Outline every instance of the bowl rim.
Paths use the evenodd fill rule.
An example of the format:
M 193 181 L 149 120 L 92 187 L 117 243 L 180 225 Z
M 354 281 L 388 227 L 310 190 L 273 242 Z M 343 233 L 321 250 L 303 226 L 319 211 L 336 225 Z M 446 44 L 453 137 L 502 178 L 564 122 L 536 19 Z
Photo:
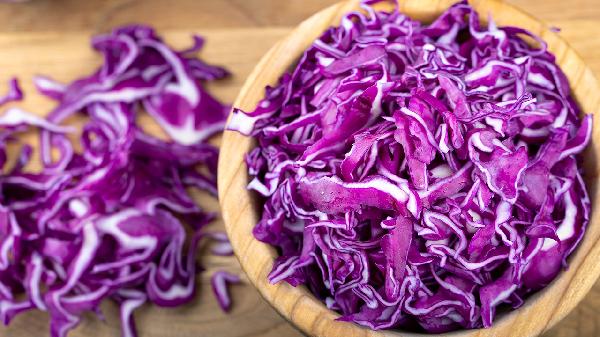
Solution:
M 248 278 L 262 296 L 281 316 L 303 332 L 312 336 L 399 336 L 412 337 L 429 335 L 398 330 L 375 331 L 352 323 L 335 321 L 340 315 L 328 309 L 303 286 L 295 288 L 284 282 L 273 285 L 268 283 L 267 276 L 277 255 L 274 248 L 255 239 L 251 232 L 258 219 L 258 212 L 250 191 L 245 188 L 248 181 L 247 168 L 242 155 L 254 146 L 254 140 L 232 131 L 224 131 L 218 167 L 218 181 L 219 201 L 226 229 L 236 256 Z M 446 336 L 513 336 L 514 329 L 527 328 L 518 332 L 518 336 L 535 336 L 551 328 L 574 308 L 591 288 L 600 274 L 600 263 L 597 267 L 589 256 L 600 257 L 600 245 L 595 244 L 600 240 L 600 219 L 592 212 L 586 233 L 575 252 L 570 256 L 571 268 L 562 271 L 553 282 L 527 299 L 522 307 L 496 318 L 492 327 L 487 329 L 461 330 L 441 335 Z M 233 106 L 251 110 L 263 95 L 265 84 L 274 84 L 285 71 L 300 57 L 302 52 L 330 25 L 338 25 L 342 16 L 348 12 L 358 8 L 359 0 L 346 0 L 328 7 L 314 14 L 300 24 L 272 47 L 260 60 L 246 80 Z M 574 49 L 545 23 L 509 4 L 496 0 L 477 0 L 469 2 L 481 15 L 484 10 L 492 13 L 494 20 L 501 25 L 516 25 L 528 29 L 548 43 L 550 49 L 557 57 L 557 61 L 569 79 L 572 92 L 582 110 L 588 113 L 600 110 L 600 98 L 580 102 L 585 96 L 579 88 L 582 81 L 589 85 L 588 93 L 600 92 L 600 84 L 593 73 Z M 456 0 L 399 0 L 399 10 L 421 21 L 424 17 L 436 16 Z M 558 299 L 552 299 L 552 292 L 565 291 Z M 245 221 L 244 231 L 240 231 L 240 221 Z M 595 185 L 587 189 L 592 193 L 596 191 Z M 524 20 L 518 24 L 512 23 L 518 20 Z M 593 225 L 593 235 L 589 234 Z M 551 308 L 550 313 L 543 309 Z

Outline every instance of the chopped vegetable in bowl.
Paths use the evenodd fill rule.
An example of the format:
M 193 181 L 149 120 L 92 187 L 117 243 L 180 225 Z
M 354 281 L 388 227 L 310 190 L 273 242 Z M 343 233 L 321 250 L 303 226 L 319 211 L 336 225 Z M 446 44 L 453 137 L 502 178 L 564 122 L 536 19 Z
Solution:
M 344 17 L 339 27 L 330 28 L 306 50 L 294 69 L 266 91 L 265 97 L 252 112 L 234 111 L 229 128 L 256 138 L 258 146 L 245 157 L 251 179 L 248 188 L 265 198 L 262 218 L 253 230 L 256 238 L 277 247 L 280 254 L 268 279 L 273 283 L 285 281 L 294 286 L 305 285 L 330 308 L 341 313 L 341 320 L 352 321 L 374 329 L 403 328 L 438 333 L 457 329 L 491 327 L 497 308 L 517 308 L 532 293 L 549 284 L 560 271 L 584 234 L 591 207 L 582 178 L 580 154 L 591 138 L 592 116 L 582 116 L 570 93 L 568 82 L 541 38 L 517 27 L 497 27 L 492 20 L 484 28 L 476 12 L 464 1 L 449 8 L 431 24 L 422 24 L 398 12 L 384 13 L 367 6 Z

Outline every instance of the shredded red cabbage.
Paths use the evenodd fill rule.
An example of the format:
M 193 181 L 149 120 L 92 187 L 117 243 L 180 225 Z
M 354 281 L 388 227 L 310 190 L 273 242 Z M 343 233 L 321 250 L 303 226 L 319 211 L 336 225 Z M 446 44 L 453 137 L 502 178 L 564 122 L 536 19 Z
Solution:
M 92 39 L 92 46 L 105 57 L 102 66 L 93 74 L 67 85 L 60 84 L 47 77 L 36 77 L 35 83 L 40 92 L 58 102 L 56 107 L 45 119 L 11 108 L 0 119 L 1 156 L 4 173 L 0 178 L 0 319 L 7 325 L 16 314 L 33 308 L 49 311 L 51 336 L 63 337 L 77 325 L 86 310 L 100 314 L 99 303 L 108 297 L 119 303 L 123 337 L 136 336 L 132 312 L 147 301 L 162 306 L 175 306 L 187 302 L 194 296 L 197 270 L 196 249 L 201 238 L 206 235 L 220 242 L 214 251 L 221 255 L 232 254 L 222 233 L 203 233 L 203 228 L 214 218 L 214 214 L 202 211 L 192 198 L 188 189 L 197 188 L 216 196 L 217 148 L 203 141 L 222 128 L 228 109 L 204 90 L 201 82 L 222 78 L 228 74 L 224 69 L 206 64 L 193 55 L 202 47 L 203 39 L 195 36 L 193 47 L 183 51 L 173 51 L 147 26 L 127 26 Z M 32 155 L 32 148 L 24 144 L 15 165 L 9 168 L 6 162 L 6 143 L 19 143 L 18 132 L 40 129 L 42 169 L 38 174 L 23 170 Z M 137 111 L 144 108 L 176 142 L 161 140 L 147 134 L 136 121 Z M 78 154 L 68 137 L 74 129 L 58 124 L 74 113 L 87 116 L 79 141 L 83 150 Z M 11 81 L 10 92 L 0 103 L 22 98 L 16 81 Z M 218 281 L 217 297 L 221 303 L 230 303 L 222 281 Z M 225 280 L 234 281 L 229 275 Z
M 265 97 L 252 112 L 235 110 L 229 128 L 254 137 L 259 145 L 245 157 L 251 179 L 248 187 L 265 198 L 262 218 L 253 230 L 256 238 L 277 247 L 279 254 L 269 278 L 272 283 L 284 280 L 293 286 L 305 285 L 331 309 L 341 313 L 341 320 L 354 322 L 375 329 L 402 328 L 438 333 L 463 328 L 491 327 L 497 306 L 518 308 L 529 294 L 546 286 L 555 278 L 583 236 L 589 218 L 590 203 L 582 177 L 579 155 L 591 138 L 592 116 L 582 116 L 570 93 L 568 81 L 542 39 L 518 27 L 497 27 L 493 21 L 483 28 L 475 11 L 465 2 L 455 4 L 427 26 L 396 11 L 384 14 L 365 5 L 364 12 L 351 12 L 343 18 L 339 27 L 330 28 L 305 51 L 292 72 L 284 75 L 276 86 L 267 88 Z M 521 36 L 533 39 L 538 46 L 528 45 Z
M 228 289 L 227 287 L 228 283 L 240 283 L 240 278 L 236 275 L 223 271 L 217 271 L 212 275 L 211 279 L 211 283 L 212 289 L 221 309 L 224 311 L 229 311 L 231 306 L 231 300 Z

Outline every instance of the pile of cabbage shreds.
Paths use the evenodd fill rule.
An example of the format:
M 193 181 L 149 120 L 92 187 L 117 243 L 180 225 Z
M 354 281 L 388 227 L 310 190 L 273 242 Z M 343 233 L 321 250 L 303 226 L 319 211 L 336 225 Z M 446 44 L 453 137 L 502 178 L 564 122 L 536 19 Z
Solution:
M 464 1 L 449 8 L 428 26 L 395 11 L 386 13 L 369 8 L 344 16 L 339 27 L 330 28 L 306 50 L 293 71 L 283 76 L 278 85 L 266 89 L 266 96 L 251 113 L 236 111 L 230 128 L 253 136 L 259 145 L 246 156 L 251 181 L 248 187 L 266 198 L 261 220 L 254 229 L 255 237 L 278 248 L 280 254 L 269 277 L 272 283 L 284 280 L 294 286 L 304 284 L 330 308 L 341 313 L 341 320 L 356 322 L 374 329 L 403 328 L 437 333 L 462 328 L 490 327 L 499 306 L 518 308 L 529 294 L 547 285 L 558 274 L 581 239 L 589 218 L 590 204 L 581 175 L 579 154 L 590 140 L 592 116 L 580 117 L 580 110 L 573 101 L 566 78 L 540 38 L 517 27 L 480 26 L 478 14 Z M 535 41 L 531 47 L 522 37 Z
M 0 317 L 6 325 L 17 314 L 32 309 L 49 311 L 51 336 L 63 337 L 77 325 L 84 311 L 94 311 L 102 318 L 99 306 L 103 299 L 110 298 L 119 303 L 123 337 L 135 336 L 133 310 L 148 301 L 161 306 L 176 306 L 192 299 L 195 291 L 196 249 L 201 238 L 208 237 L 216 241 L 215 254 L 231 254 L 231 249 L 223 233 L 201 231 L 215 216 L 200 209 L 190 195 L 189 188 L 198 188 L 216 196 L 216 170 L 218 150 L 204 141 L 223 127 L 228 109 L 208 94 L 199 82 L 227 76 L 225 69 L 208 65 L 193 56 L 202 47 L 203 39 L 195 37 L 193 46 L 188 50 L 174 51 L 162 42 L 151 28 L 140 26 L 128 26 L 94 38 L 91 45 L 105 58 L 102 66 L 91 75 L 65 86 L 45 77 L 36 78 L 35 83 L 41 93 L 57 101 L 57 106 L 44 119 L 12 107 L 0 117 L 1 161 L 4 173 L 0 177 Z M 23 170 L 33 155 L 32 146 L 20 142 L 20 133 L 37 131 L 40 136 L 41 172 L 33 173 Z M 146 133 L 136 121 L 141 110 L 146 110 L 175 142 L 161 140 Z M 214 274 L 212 282 L 221 304 L 228 306 L 226 282 L 237 282 L 237 277 L 222 271 Z M 70 140 L 77 130 L 61 123 L 74 114 L 86 116 L 80 139 L 80 152 Z M 14 165 L 6 161 L 8 143 L 21 149 Z M 15 79 L 9 94 L 2 102 L 21 99 L 21 92 Z

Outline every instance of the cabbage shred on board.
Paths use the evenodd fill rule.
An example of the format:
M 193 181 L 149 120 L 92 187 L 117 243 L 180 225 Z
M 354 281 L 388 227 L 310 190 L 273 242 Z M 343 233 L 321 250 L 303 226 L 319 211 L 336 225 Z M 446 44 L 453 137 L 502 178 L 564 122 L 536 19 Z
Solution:
M 51 337 L 63 337 L 78 324 L 84 311 L 93 311 L 103 318 L 99 304 L 108 297 L 119 304 L 123 337 L 136 336 L 132 312 L 146 302 L 169 307 L 189 302 L 195 294 L 197 266 L 196 249 L 200 240 L 207 237 L 217 241 L 215 252 L 220 255 L 232 254 L 222 234 L 205 232 L 204 227 L 216 216 L 200 209 L 188 191 L 194 188 L 204 190 L 216 197 L 216 173 L 218 149 L 204 141 L 223 127 L 228 109 L 204 90 L 201 81 L 218 79 L 228 75 L 224 69 L 208 65 L 193 55 L 202 48 L 203 38 L 195 37 L 193 46 L 187 50 L 175 51 L 168 47 L 151 28 L 143 26 L 125 26 L 109 34 L 95 37 L 91 44 L 105 58 L 102 66 L 93 74 L 65 85 L 41 76 L 34 79 L 38 90 L 58 103 L 46 118 L 40 118 L 13 107 L 0 117 L 0 157 L 4 173 L 0 177 L 0 318 L 6 325 L 19 313 L 33 309 L 49 311 Z M 18 143 L 20 132 L 40 131 L 41 173 L 32 173 L 23 169 L 33 156 L 32 146 L 23 144 L 15 164 L 6 161 L 6 145 Z M 145 109 L 175 142 L 158 139 L 146 133 L 136 121 L 140 109 Z M 74 129 L 60 123 L 75 113 L 85 115 L 86 119 L 79 139 L 82 151 L 76 151 L 69 138 Z M 226 310 L 230 306 L 225 282 L 238 282 L 237 277 L 220 271 L 215 277 L 219 282 L 215 293 Z M 22 98 L 17 82 L 12 81 L 9 94 L 1 102 Z
M 491 327 L 497 307 L 518 308 L 531 293 L 545 287 L 556 277 L 583 236 L 590 215 L 590 203 L 582 177 L 580 154 L 591 138 L 592 116 L 583 116 L 574 101 L 566 78 L 542 39 L 519 27 L 481 26 L 478 14 L 464 1 L 446 10 L 432 24 L 423 24 L 395 11 L 385 14 L 365 5 L 363 11 L 346 14 L 338 27 L 330 28 L 305 51 L 294 70 L 282 76 L 278 84 L 267 88 L 265 97 L 252 112 L 235 110 L 229 128 L 254 137 L 259 145 L 246 156 L 251 181 L 247 187 L 264 197 L 263 217 L 253 230 L 256 238 L 277 247 L 279 254 L 268 280 L 273 283 L 285 281 L 294 286 L 305 285 L 330 308 L 341 313 L 340 320 L 351 321 L 374 329 L 405 328 L 437 333 L 457 329 Z M 532 47 L 521 37 L 534 41 Z

